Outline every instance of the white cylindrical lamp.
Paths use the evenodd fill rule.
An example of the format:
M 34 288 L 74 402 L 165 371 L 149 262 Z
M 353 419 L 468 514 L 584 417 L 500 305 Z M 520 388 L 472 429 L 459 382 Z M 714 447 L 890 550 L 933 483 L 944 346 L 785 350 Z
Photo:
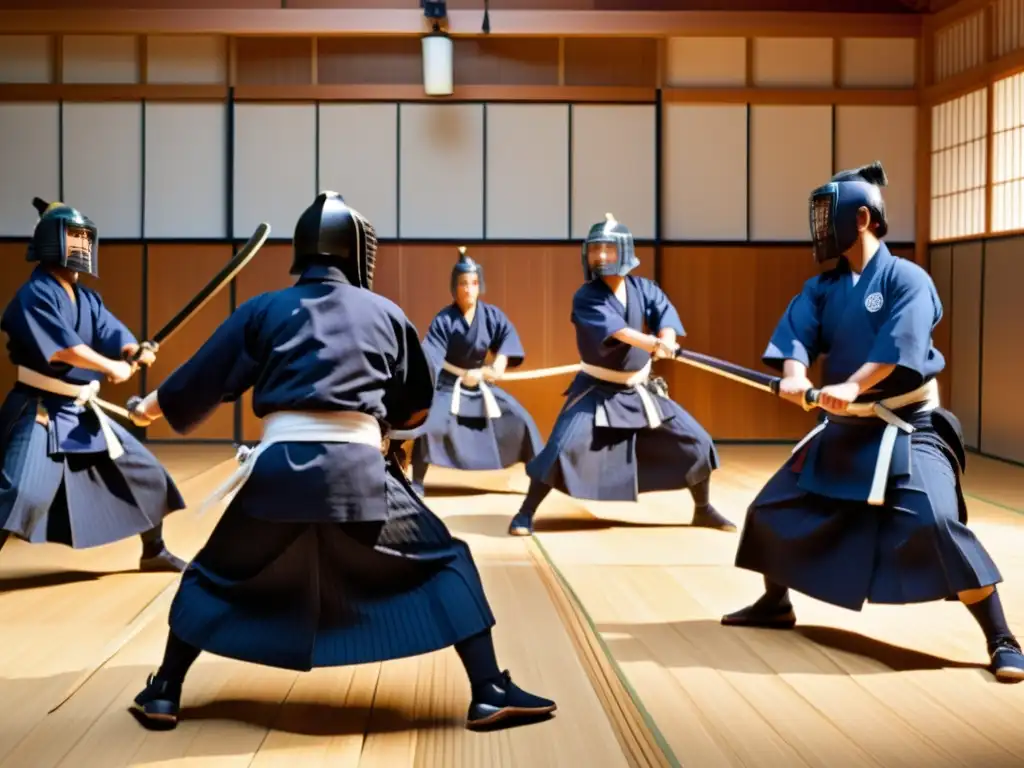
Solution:
M 429 96 L 448 96 L 453 94 L 453 41 L 445 32 L 435 31 L 422 38 L 423 77 L 425 94 Z

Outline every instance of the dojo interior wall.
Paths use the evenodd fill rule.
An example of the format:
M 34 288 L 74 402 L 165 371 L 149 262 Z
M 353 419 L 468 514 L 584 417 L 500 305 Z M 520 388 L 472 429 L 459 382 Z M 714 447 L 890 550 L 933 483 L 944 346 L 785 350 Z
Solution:
M 629 225 L 638 239 L 642 275 L 657 278 L 680 310 L 690 348 L 755 368 L 778 316 L 814 269 L 807 242 L 807 192 L 839 169 L 882 159 L 892 180 L 888 193 L 894 251 L 912 258 L 915 231 L 916 41 L 911 38 L 786 38 L 586 39 L 459 39 L 455 82 L 477 88 L 481 98 L 459 103 L 418 102 L 420 57 L 417 40 L 247 38 L 74 36 L 61 37 L 57 87 L 50 38 L 20 38 L 0 43 L 0 82 L 55 88 L 56 100 L 0 98 L 0 243 L 2 301 L 27 272 L 23 245 L 34 224 L 31 196 L 62 197 L 87 212 L 101 226 L 101 290 L 107 302 L 142 336 L 151 334 L 190 298 L 262 219 L 271 222 L 275 237 L 289 237 L 297 216 L 320 188 L 336 189 L 373 221 L 381 238 L 377 290 L 398 302 L 422 332 L 448 299 L 448 276 L 459 244 L 485 265 L 489 298 L 508 312 L 524 339 L 528 369 L 575 363 L 575 339 L 569 316 L 571 297 L 581 280 L 579 238 L 609 210 Z M 813 417 L 751 389 L 677 365 L 661 364 L 673 395 L 721 440 L 792 440 L 805 432 Z M 240 302 L 288 283 L 289 245 L 274 243 L 164 349 L 144 385 L 152 387 L 183 361 Z M 508 384 L 547 433 L 562 402 L 563 378 Z M 222 440 L 258 438 L 259 426 L 245 404 L 223 407 L 189 439 Z M 370 103 L 352 96 L 372 82 L 410 96 Z M 150 440 L 177 439 L 164 424 L 149 428 Z M 227 83 L 234 84 L 234 107 L 227 104 Z M 0 386 L 14 374 L 0 366 Z

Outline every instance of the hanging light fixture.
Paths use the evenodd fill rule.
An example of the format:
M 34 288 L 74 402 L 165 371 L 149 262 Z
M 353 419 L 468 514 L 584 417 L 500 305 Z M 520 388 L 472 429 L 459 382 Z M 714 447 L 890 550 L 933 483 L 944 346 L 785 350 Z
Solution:
M 449 35 L 440 26 L 447 17 L 446 5 L 445 1 L 421 0 L 421 6 L 424 10 L 424 15 L 432 25 L 432 30 L 422 38 L 423 81 L 425 94 L 429 96 L 448 96 L 453 94 L 454 87 L 453 68 L 453 42 Z

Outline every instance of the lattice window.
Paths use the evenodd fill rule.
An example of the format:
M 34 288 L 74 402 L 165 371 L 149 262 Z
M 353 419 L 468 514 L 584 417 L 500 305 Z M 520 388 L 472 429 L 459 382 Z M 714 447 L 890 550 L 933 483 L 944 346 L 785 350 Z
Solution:
M 939 240 L 983 234 L 986 224 L 987 140 L 987 89 L 983 88 L 934 107 L 932 112 L 931 199 L 931 240 Z
M 1014 230 L 1024 230 L 1024 72 L 995 82 L 993 97 L 993 178 L 992 201 L 992 232 L 1004 232 Z
M 993 6 L 992 31 L 992 49 L 995 56 L 1000 57 L 1006 55 L 1024 47 L 1024 0 L 997 0 Z
M 980 66 L 984 63 L 984 13 L 976 13 L 936 32 L 934 43 L 934 56 L 933 61 L 935 82 L 940 82 Z

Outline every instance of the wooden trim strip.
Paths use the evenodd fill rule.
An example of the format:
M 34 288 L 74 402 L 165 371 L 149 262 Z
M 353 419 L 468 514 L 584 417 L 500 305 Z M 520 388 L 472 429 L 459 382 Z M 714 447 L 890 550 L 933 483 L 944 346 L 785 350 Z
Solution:
M 440 102 L 481 101 L 493 102 L 512 101 L 535 102 L 574 102 L 655 103 L 657 89 L 640 87 L 560 86 L 456 86 L 453 96 L 441 97 L 425 96 L 422 85 L 412 85 L 330 85 L 308 86 L 236 86 L 235 97 L 237 101 L 418 101 Z
M 87 84 L 0 84 L 0 102 L 23 101 L 33 102 L 44 101 L 70 101 L 74 102 L 101 101 L 164 101 L 185 100 L 203 101 L 225 100 L 228 86 L 206 85 L 175 85 L 153 84 L 111 85 Z
M 915 89 L 855 89 L 833 88 L 812 89 L 730 88 L 725 89 L 709 88 L 666 88 L 662 94 L 666 103 L 711 103 L 801 105 L 866 105 L 889 106 L 916 106 L 919 102 L 919 92 Z
M 604 644 L 581 602 L 557 568 L 535 535 L 526 541 L 528 551 L 575 648 L 579 659 L 614 729 L 618 741 L 631 768 L 680 768 L 680 763 L 635 694 Z
M 594 11 L 490 10 L 491 36 L 618 36 L 677 37 L 681 36 L 794 37 L 919 37 L 923 27 L 922 15 L 908 14 L 682 11 Z M 288 9 L 259 10 L 197 9 L 186 12 L 179 10 L 129 10 L 69 9 L 56 14 L 51 11 L 0 11 L 0 29 L 10 34 L 50 34 L 73 29 L 76 34 L 204 34 L 293 36 L 298 35 L 423 35 L 428 29 L 420 9 Z M 480 35 L 481 14 L 478 10 L 451 10 L 448 17 L 451 34 Z
M 932 105 L 948 101 L 967 93 L 977 90 L 1004 78 L 1024 71 L 1024 49 L 1019 49 L 1006 55 L 926 88 L 923 92 L 922 103 Z
M 935 13 L 927 15 L 925 22 L 926 27 L 934 31 L 938 31 L 944 29 L 990 5 L 993 0 L 961 0 L 955 4 Z

